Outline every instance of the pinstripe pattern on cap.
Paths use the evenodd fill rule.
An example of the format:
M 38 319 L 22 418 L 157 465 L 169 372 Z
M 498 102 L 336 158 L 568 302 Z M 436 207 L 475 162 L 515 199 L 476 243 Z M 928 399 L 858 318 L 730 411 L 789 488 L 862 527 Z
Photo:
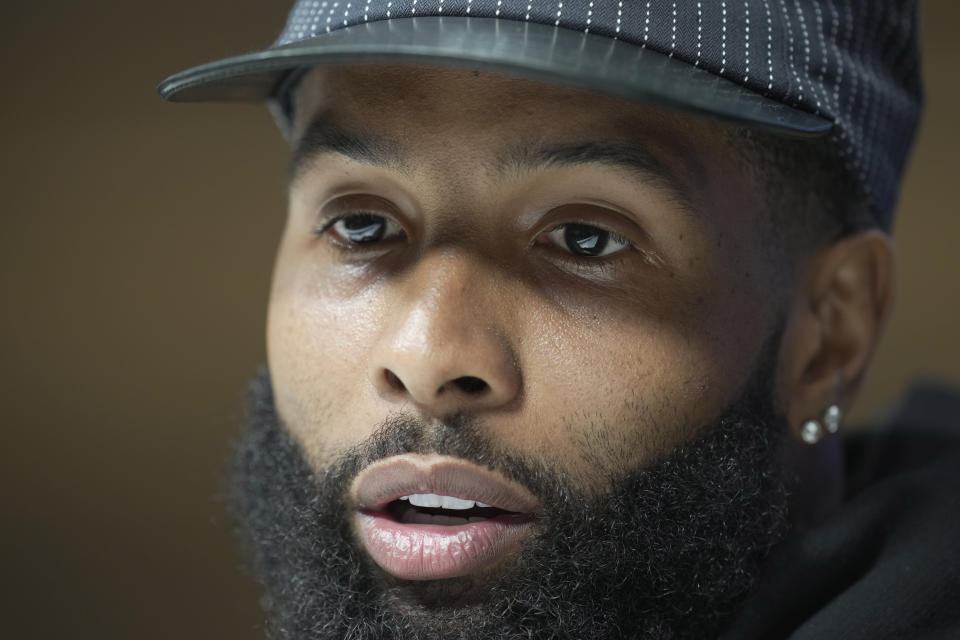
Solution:
M 429 15 L 491 17 L 534 22 L 602 35 L 632 43 L 683 60 L 793 107 L 827 117 L 835 123 L 831 134 L 848 169 L 858 178 L 884 226 L 889 224 L 899 184 L 919 115 L 921 93 L 914 3 L 891 0 L 486 0 L 360 0 L 355 2 L 302 0 L 296 4 L 276 45 L 289 44 L 361 22 Z
M 911 0 L 357 0 L 351 1 L 299 0 L 274 46 L 286 45 L 359 23 L 424 16 L 474 16 L 533 22 L 602 35 L 650 49 L 697 66 L 792 107 L 826 117 L 835 123 L 831 135 L 850 172 L 859 180 L 882 225 L 889 227 L 902 173 L 919 116 L 921 97 L 915 3 Z

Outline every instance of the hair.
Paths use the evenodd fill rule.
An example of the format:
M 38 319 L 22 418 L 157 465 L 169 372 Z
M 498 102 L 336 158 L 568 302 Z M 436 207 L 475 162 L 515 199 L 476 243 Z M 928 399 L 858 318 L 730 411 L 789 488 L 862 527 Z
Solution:
M 750 176 L 761 187 L 768 214 L 763 229 L 764 239 L 778 261 L 782 263 L 785 256 L 791 271 L 806 256 L 848 235 L 871 228 L 883 228 L 861 185 L 844 161 L 842 150 L 831 138 L 790 138 L 759 130 L 740 127 L 731 130 L 728 136 L 731 145 Z

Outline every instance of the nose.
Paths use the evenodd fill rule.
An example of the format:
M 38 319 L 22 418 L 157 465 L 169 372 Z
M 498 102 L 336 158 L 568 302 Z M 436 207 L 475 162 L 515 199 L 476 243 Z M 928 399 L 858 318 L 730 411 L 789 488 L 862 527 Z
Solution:
M 507 302 L 497 289 L 494 274 L 485 275 L 475 262 L 463 255 L 424 257 L 403 282 L 395 283 L 390 307 L 371 359 L 373 380 L 380 397 L 393 403 L 413 403 L 421 413 L 438 417 L 460 412 L 483 412 L 505 407 L 518 398 L 522 385 L 517 358 L 503 329 L 503 320 L 508 314 Z

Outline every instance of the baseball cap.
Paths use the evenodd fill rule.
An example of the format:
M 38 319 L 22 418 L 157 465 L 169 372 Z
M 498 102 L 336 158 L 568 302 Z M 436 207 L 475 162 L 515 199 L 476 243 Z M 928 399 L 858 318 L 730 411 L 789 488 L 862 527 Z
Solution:
M 459 67 L 504 73 L 711 116 L 793 137 L 826 137 L 864 191 L 881 226 L 889 227 L 902 173 L 918 120 L 921 100 L 914 0 L 364 0 L 344 1 L 298 0 L 279 38 L 268 48 L 187 69 L 164 80 L 158 88 L 162 98 L 173 101 L 270 101 L 283 122 L 292 118 L 290 92 L 304 72 L 315 65 L 358 63 L 413 63 Z

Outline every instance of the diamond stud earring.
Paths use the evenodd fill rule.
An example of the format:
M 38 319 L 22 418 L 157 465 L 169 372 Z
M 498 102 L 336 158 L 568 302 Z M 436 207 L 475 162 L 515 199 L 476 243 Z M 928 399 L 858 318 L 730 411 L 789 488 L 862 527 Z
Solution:
M 817 420 L 808 420 L 802 425 L 801 432 L 801 436 L 804 442 L 808 444 L 815 444 L 821 440 L 825 434 L 824 426 Z
M 842 417 L 842 411 L 838 405 L 831 405 L 826 410 L 822 421 L 824 426 L 828 433 L 835 434 L 839 430 Z
M 829 434 L 834 434 L 838 432 L 842 418 L 842 411 L 838 405 L 830 405 L 825 412 L 822 421 L 814 420 L 808 420 L 802 425 L 801 432 L 801 436 L 804 442 L 808 444 L 815 444 Z

